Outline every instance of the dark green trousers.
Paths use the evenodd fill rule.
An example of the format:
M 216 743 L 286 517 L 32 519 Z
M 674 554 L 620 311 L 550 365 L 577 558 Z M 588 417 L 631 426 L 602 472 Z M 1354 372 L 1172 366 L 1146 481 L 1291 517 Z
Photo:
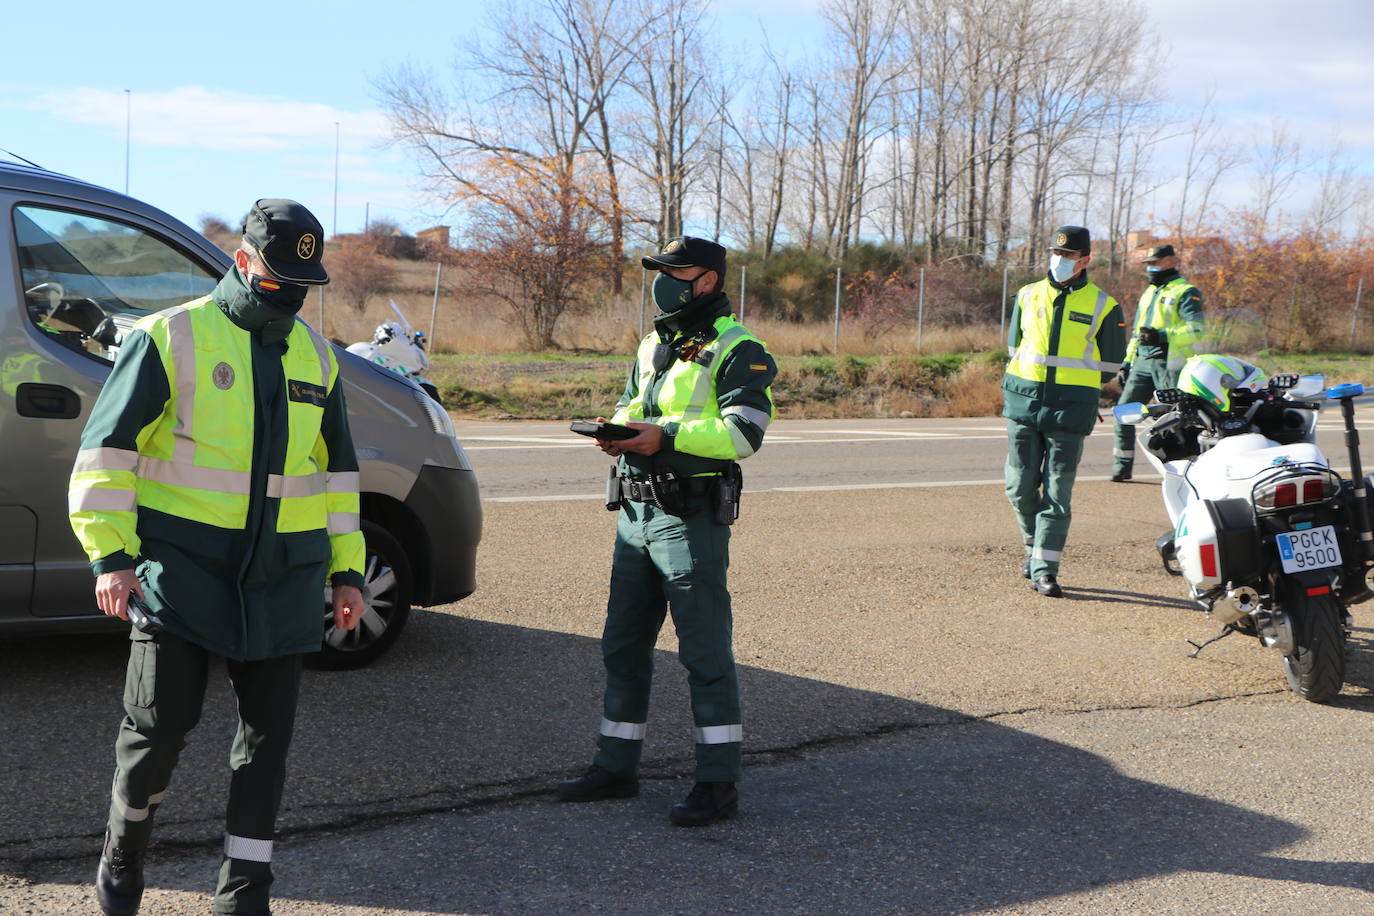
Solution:
M 1005 489 L 1016 516 L 1030 562 L 1032 579 L 1048 575 L 1057 575 L 1071 520 L 1071 495 L 1086 436 L 1067 432 L 1044 432 L 1030 425 L 1008 421 L 1009 449 L 1005 469 Z
M 679 659 L 687 671 L 693 713 L 697 782 L 738 781 L 742 771 L 742 732 L 739 690 L 732 648 L 732 612 L 726 583 L 730 527 L 716 523 L 707 500 L 694 500 L 682 518 L 647 504 L 627 501 L 619 515 L 602 649 L 607 678 L 596 764 L 614 773 L 629 775 L 637 773 L 646 727 L 653 668 L 654 647 L 667 611 L 671 612 L 679 643 Z
M 1134 363 L 1123 387 L 1119 403 L 1139 402 L 1148 404 L 1157 389 L 1175 387 L 1179 372 L 1168 370 L 1166 359 L 1145 359 Z M 1135 454 L 1136 430 L 1134 425 L 1116 422 L 1114 433 L 1114 471 L 1132 471 Z
M 232 772 L 226 816 L 225 854 L 213 907 L 218 913 L 251 913 L 267 909 L 272 875 L 270 864 L 275 823 L 281 797 L 300 684 L 301 656 L 295 655 L 256 661 L 225 661 L 238 704 L 239 724 L 229 757 Z M 185 739 L 200 718 L 212 653 L 164 631 L 151 639 L 134 630 L 126 678 L 123 719 L 116 742 L 116 767 L 109 820 L 113 845 L 141 850 L 149 843 L 154 815 L 166 792 Z

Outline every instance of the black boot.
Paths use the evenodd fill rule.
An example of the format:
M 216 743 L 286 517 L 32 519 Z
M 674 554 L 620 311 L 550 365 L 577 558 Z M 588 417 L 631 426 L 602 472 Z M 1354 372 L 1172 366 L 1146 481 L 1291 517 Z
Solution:
M 593 763 L 581 776 L 560 782 L 556 791 L 558 800 L 568 802 L 586 802 L 614 798 L 625 798 L 634 797 L 639 794 L 639 785 L 636 778 L 612 773 Z
M 1132 470 L 1129 468 L 1125 468 L 1121 469 L 1117 469 L 1110 478 L 1114 482 L 1124 482 L 1132 479 Z
M 1037 579 L 1031 584 L 1031 588 L 1038 593 L 1044 596 L 1056 598 L 1062 597 L 1063 593 L 1055 575 L 1046 575 Z
M 697 782 L 685 800 L 673 806 L 670 811 L 670 821 L 678 826 L 700 826 L 735 817 L 738 807 L 738 794 L 733 782 Z
M 112 846 L 107 830 L 95 884 L 97 898 L 101 911 L 107 916 L 134 916 L 138 911 L 145 886 L 143 874 L 143 851 Z
M 1021 570 L 1023 578 L 1030 579 L 1031 577 L 1031 562 L 1028 557 L 1023 563 Z

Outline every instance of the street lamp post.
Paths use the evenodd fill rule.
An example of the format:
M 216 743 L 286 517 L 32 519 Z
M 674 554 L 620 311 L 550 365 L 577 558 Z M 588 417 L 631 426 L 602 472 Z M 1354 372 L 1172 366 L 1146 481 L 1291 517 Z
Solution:
M 130 154 L 131 102 L 131 90 L 126 89 L 122 91 L 126 94 L 126 154 L 124 191 L 127 196 L 129 192 Z

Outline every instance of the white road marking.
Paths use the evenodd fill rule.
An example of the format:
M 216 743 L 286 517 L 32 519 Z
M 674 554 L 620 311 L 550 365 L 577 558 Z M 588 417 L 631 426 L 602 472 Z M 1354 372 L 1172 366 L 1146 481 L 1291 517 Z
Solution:
M 785 487 L 745 490 L 745 495 L 755 495 L 774 492 L 821 492 L 867 490 L 943 488 L 965 486 L 977 486 L 1004 485 L 1003 478 L 985 479 L 905 482 L 862 484 Z M 595 500 L 604 501 L 604 494 L 575 494 L 571 495 L 552 495 L 484 498 L 482 502 L 505 503 Z M 1110 480 L 1110 475 L 1095 476 L 1079 476 L 1077 482 L 1102 482 Z M 1133 479 L 1157 481 L 1162 478 L 1155 474 L 1146 475 L 1136 474 Z

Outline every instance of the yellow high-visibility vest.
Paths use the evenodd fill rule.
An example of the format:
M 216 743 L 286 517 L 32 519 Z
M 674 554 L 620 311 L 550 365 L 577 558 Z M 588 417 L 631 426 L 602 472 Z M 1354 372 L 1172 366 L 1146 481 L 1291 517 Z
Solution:
M 1054 352 L 1049 352 L 1053 335 L 1054 300 L 1061 293 L 1046 278 L 1018 290 L 1021 338 L 1018 346 L 1009 349 L 1007 374 L 1034 382 L 1046 382 L 1049 367 L 1056 367 L 1056 384 L 1100 388 L 1103 373 L 1115 372 L 1121 364 L 1101 361 L 1097 341 L 1097 334 L 1102 322 L 1115 303 L 1109 295 L 1090 282 L 1067 294 L 1059 320 L 1057 345 Z

